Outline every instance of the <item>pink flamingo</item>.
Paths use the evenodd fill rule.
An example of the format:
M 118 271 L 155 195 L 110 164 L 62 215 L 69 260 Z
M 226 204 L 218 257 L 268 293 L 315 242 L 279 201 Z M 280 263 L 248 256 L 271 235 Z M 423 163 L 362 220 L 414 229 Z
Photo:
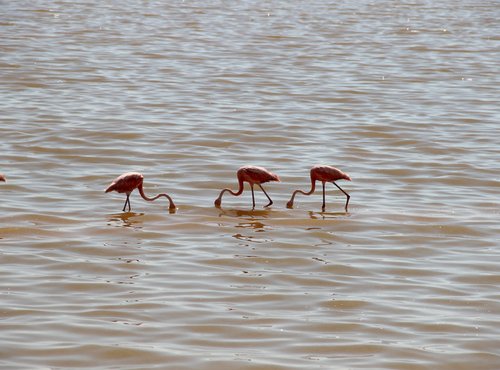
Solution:
M 350 176 L 342 171 L 334 167 L 325 165 L 316 165 L 311 168 L 310 172 L 311 184 L 311 188 L 309 192 L 305 192 L 301 190 L 294 191 L 292 196 L 290 200 L 287 204 L 287 208 L 292 208 L 293 206 L 294 199 L 297 193 L 300 193 L 306 195 L 311 195 L 315 190 L 315 184 L 317 180 L 322 182 L 323 198 L 322 211 L 325 211 L 325 182 L 331 182 L 346 195 L 347 199 L 345 206 L 346 213 L 348 209 L 348 204 L 350 199 L 350 195 L 344 191 L 344 190 L 334 182 L 341 179 L 351 181 Z
M 147 197 L 144 193 L 143 188 L 143 182 L 144 176 L 140 173 L 129 172 L 121 175 L 114 180 L 108 187 L 104 192 L 107 193 L 112 191 L 116 191 L 119 193 L 125 193 L 127 197 L 122 211 L 124 211 L 128 202 L 128 211 L 130 212 L 131 209 L 129 197 L 133 190 L 137 188 L 142 198 L 147 201 L 153 201 L 158 198 L 162 196 L 166 197 L 170 203 L 169 207 L 170 211 L 175 211 L 176 207 L 172 199 L 169 195 L 165 194 L 159 194 L 152 198 Z
M 6 178 L 1 172 L 0 174 L 0 181 L 5 182 L 6 182 Z
M 273 202 L 262 186 L 261 184 L 272 181 L 280 181 L 279 177 L 275 174 L 270 172 L 264 168 L 260 167 L 252 166 L 243 166 L 237 170 L 237 175 L 239 186 L 238 192 L 234 192 L 228 188 L 223 189 L 218 197 L 214 203 L 216 207 L 220 208 L 223 194 L 227 191 L 231 193 L 232 195 L 237 196 L 241 195 L 244 189 L 244 182 L 248 182 L 250 184 L 252 195 L 252 200 L 253 208 L 255 208 L 254 188 L 254 184 L 257 184 L 268 198 L 269 202 L 265 207 L 268 207 L 273 204 Z

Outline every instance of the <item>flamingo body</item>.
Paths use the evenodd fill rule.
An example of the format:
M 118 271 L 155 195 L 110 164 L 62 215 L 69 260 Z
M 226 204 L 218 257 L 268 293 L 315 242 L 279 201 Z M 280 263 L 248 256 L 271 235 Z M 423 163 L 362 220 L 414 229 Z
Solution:
M 113 191 L 120 193 L 125 193 L 127 196 L 123 209 L 124 212 L 126 207 L 128 203 L 128 211 L 131 211 L 130 201 L 129 197 L 133 190 L 137 188 L 140 194 L 143 199 L 149 201 L 153 201 L 158 198 L 162 196 L 166 197 L 170 203 L 169 209 L 172 211 L 176 209 L 176 207 L 171 197 L 166 194 L 159 194 L 153 198 L 146 196 L 143 189 L 143 183 L 144 177 L 141 173 L 133 172 L 129 172 L 121 175 L 116 178 L 108 187 L 104 192 L 107 193 Z
M 108 187 L 105 191 L 107 193 L 113 191 L 120 193 L 125 193 L 129 195 L 136 188 L 143 183 L 144 176 L 142 174 L 133 172 L 128 172 L 130 173 L 125 173 L 117 177 Z
M 244 182 L 248 182 L 250 185 L 252 193 L 252 200 L 253 208 L 255 208 L 254 185 L 258 185 L 264 193 L 270 202 L 264 207 L 267 207 L 273 204 L 273 202 L 262 186 L 261 184 L 268 182 L 275 181 L 279 182 L 280 180 L 278 176 L 262 167 L 254 166 L 244 166 L 239 168 L 237 172 L 237 176 L 239 187 L 238 191 L 234 192 L 230 189 L 227 188 L 223 189 L 214 203 L 216 207 L 220 207 L 223 195 L 226 191 L 231 193 L 232 195 L 237 196 L 241 195 L 243 191 L 244 187 Z
M 310 172 L 311 178 L 315 177 L 315 180 L 323 182 L 331 182 L 336 181 L 342 179 L 346 180 L 351 181 L 350 176 L 339 169 L 331 166 L 325 165 L 316 165 L 311 168 Z
M 298 190 L 294 191 L 290 200 L 287 204 L 287 208 L 293 208 L 294 199 L 297 193 L 300 193 L 304 195 L 311 195 L 315 190 L 315 185 L 316 181 L 321 181 L 323 190 L 323 198 L 322 211 L 324 212 L 326 207 L 325 196 L 325 182 L 331 182 L 340 190 L 345 194 L 347 198 L 345 206 L 346 213 L 348 209 L 348 204 L 350 199 L 350 195 L 344 191 L 341 187 L 336 184 L 335 181 L 343 179 L 344 180 L 351 181 L 350 176 L 346 173 L 335 167 L 326 165 L 316 165 L 311 168 L 310 172 L 311 184 L 311 188 L 309 192 Z
M 270 172 L 263 167 L 253 166 L 244 166 L 237 170 L 237 176 L 238 180 L 246 181 L 251 184 L 260 184 L 268 182 L 275 181 L 279 182 L 280 181 L 279 177 L 275 174 Z

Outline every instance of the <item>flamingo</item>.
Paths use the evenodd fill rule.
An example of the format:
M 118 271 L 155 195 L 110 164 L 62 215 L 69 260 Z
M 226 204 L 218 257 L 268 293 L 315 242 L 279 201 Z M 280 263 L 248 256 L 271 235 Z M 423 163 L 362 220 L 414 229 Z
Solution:
M 350 176 L 342 171 L 334 167 L 326 165 L 316 165 L 311 168 L 310 172 L 311 184 L 311 188 L 309 192 L 305 192 L 301 190 L 295 190 L 293 193 L 291 198 L 287 204 L 287 208 L 293 208 L 294 199 L 297 193 L 300 193 L 306 195 L 311 195 L 315 190 L 315 185 L 316 181 L 322 181 L 323 198 L 322 211 L 325 211 L 325 182 L 331 182 L 346 195 L 347 199 L 345 206 L 346 213 L 348 209 L 348 204 L 350 199 L 350 195 L 343 190 L 340 186 L 334 182 L 341 179 L 351 181 Z
M 273 202 L 262 186 L 261 184 L 272 181 L 280 181 L 279 177 L 275 174 L 270 172 L 263 167 L 251 166 L 243 166 L 237 170 L 237 175 L 239 186 L 238 192 L 234 192 L 228 188 L 223 189 L 217 199 L 215 200 L 214 205 L 220 209 L 223 194 L 227 191 L 231 193 L 232 195 L 237 196 L 241 195 L 244 189 L 244 182 L 248 182 L 250 185 L 252 193 L 252 204 L 254 209 L 255 207 L 254 189 L 253 188 L 256 183 L 259 186 L 270 202 L 264 207 L 268 207 L 273 204 Z
M 6 182 L 6 178 L 1 172 L 0 174 L 0 181 L 5 182 Z
M 128 202 L 128 211 L 130 212 L 131 209 L 129 197 L 133 190 L 137 188 L 142 198 L 147 201 L 153 201 L 158 198 L 162 196 L 166 197 L 169 201 L 170 204 L 169 209 L 171 211 L 175 211 L 176 207 L 172 199 L 169 195 L 165 194 L 159 194 L 152 198 L 147 197 L 144 193 L 143 188 L 143 182 L 144 176 L 140 173 L 132 172 L 128 172 L 130 173 L 125 173 L 116 178 L 108 187 L 104 192 L 107 193 L 112 191 L 116 191 L 119 193 L 125 193 L 127 197 L 122 211 L 124 212 Z

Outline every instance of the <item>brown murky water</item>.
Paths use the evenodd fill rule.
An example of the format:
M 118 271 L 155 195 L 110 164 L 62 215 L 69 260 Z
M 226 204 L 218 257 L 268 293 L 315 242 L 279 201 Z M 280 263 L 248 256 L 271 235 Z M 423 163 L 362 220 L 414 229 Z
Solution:
M 500 149 L 498 96 L 499 76 L 500 7 L 498 1 L 234 1 L 105 1 L 0 1 L 0 169 L 9 181 L 0 185 L 0 368 L 9 369 L 121 368 L 134 369 L 500 369 L 499 221 Z M 245 164 L 264 166 L 281 176 L 282 182 L 264 186 L 275 202 L 269 210 L 261 208 L 267 199 L 257 190 L 257 208 L 251 211 L 249 191 L 238 197 L 225 196 L 222 210 L 212 207 L 221 187 L 236 187 L 235 170 Z M 294 210 L 284 207 L 294 188 L 308 189 L 308 169 L 317 162 L 334 165 L 349 173 L 353 182 L 338 181 L 351 195 L 349 214 L 343 211 L 344 197 L 332 184 L 328 186 L 326 213 L 321 212 L 321 192 L 297 198 Z M 121 212 L 125 196 L 103 191 L 112 179 L 128 170 L 144 172 L 146 194 L 170 193 L 179 207 L 175 214 L 169 214 L 167 201 L 145 202 L 134 192 L 131 212 Z

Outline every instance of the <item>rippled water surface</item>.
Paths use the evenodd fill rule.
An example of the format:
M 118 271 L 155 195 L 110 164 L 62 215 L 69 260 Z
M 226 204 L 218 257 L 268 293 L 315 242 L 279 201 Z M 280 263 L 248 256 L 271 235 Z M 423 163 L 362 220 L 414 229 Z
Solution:
M 0 185 L 0 368 L 11 369 L 123 368 L 137 369 L 500 369 L 499 217 L 500 153 L 499 75 L 500 7 L 498 1 L 464 0 L 367 1 L 80 1 L 0 1 L 0 170 L 8 179 Z M 263 185 L 275 204 L 266 210 L 264 193 L 256 189 L 256 207 L 253 211 L 248 187 L 241 197 L 224 196 L 221 210 L 212 206 L 222 187 L 237 189 L 236 170 L 246 164 L 263 166 L 278 174 L 282 182 Z M 351 175 L 353 182 L 337 181 L 351 196 L 349 212 L 344 211 L 345 196 L 331 184 L 327 184 L 327 209 L 321 213 L 321 185 L 312 196 L 298 195 L 293 210 L 285 206 L 294 189 L 309 189 L 309 168 L 318 162 L 338 167 Z M 132 212 L 121 212 L 125 195 L 103 191 L 117 175 L 129 171 L 143 172 L 145 192 L 151 196 L 165 191 L 173 197 L 179 209 L 170 214 L 164 197 L 152 203 L 143 201 L 135 191 L 131 197 Z

